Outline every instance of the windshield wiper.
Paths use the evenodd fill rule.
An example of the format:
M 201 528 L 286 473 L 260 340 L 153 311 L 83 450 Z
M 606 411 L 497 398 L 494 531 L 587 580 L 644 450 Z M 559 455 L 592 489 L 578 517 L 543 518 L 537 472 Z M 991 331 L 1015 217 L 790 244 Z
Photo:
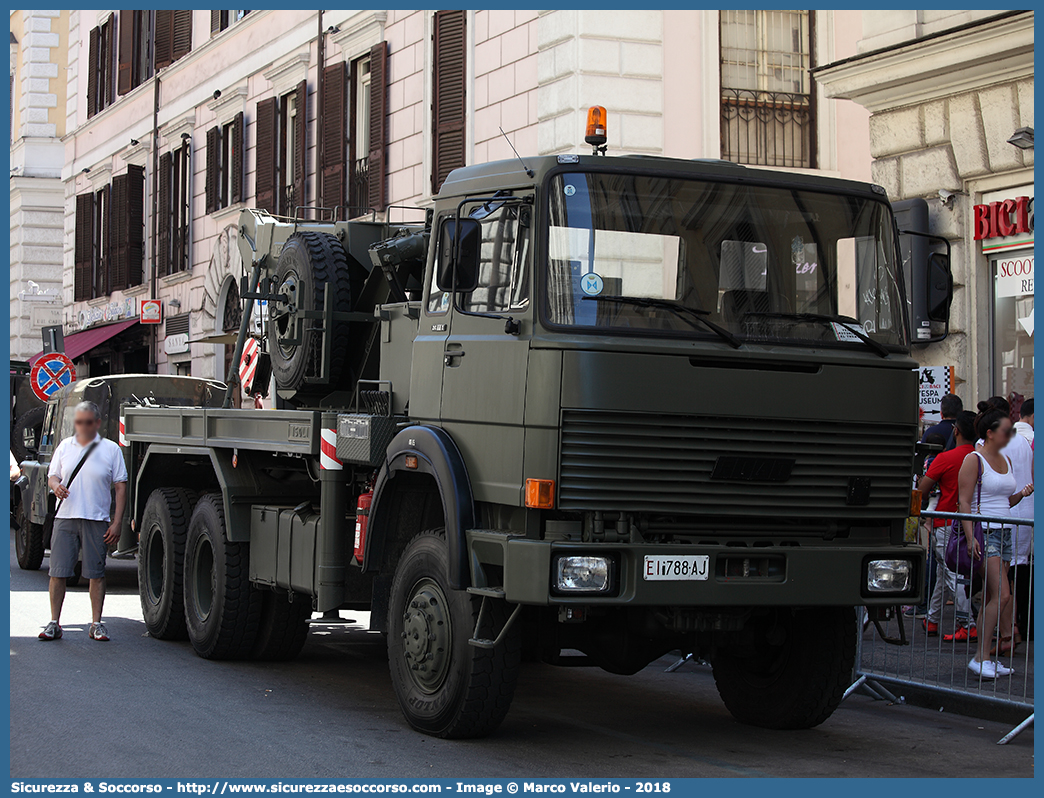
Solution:
M 705 318 L 709 311 L 690 307 L 672 302 L 668 300 L 644 297 L 617 295 L 600 295 L 598 296 L 585 296 L 580 299 L 596 301 L 601 300 L 623 304 L 667 310 L 672 312 L 695 329 L 700 329 L 698 325 L 693 322 L 698 322 L 714 332 L 731 346 L 738 349 L 742 346 L 742 342 L 735 336 L 725 329 Z
M 848 316 L 811 313 L 800 313 L 764 312 L 751 311 L 744 314 L 744 318 L 751 317 L 787 319 L 825 324 L 840 324 L 881 357 L 888 357 L 891 353 L 884 345 L 872 338 L 864 332 L 858 320 Z

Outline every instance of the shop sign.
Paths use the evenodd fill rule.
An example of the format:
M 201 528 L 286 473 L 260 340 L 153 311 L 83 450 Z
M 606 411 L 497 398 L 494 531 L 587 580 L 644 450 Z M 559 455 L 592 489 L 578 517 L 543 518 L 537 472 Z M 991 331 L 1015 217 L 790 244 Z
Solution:
M 164 352 L 168 355 L 178 354 L 188 352 L 190 348 L 189 340 L 187 334 L 173 334 L 165 337 L 164 342 Z
M 113 302 L 105 306 L 89 308 L 80 311 L 77 318 L 79 330 L 86 329 L 96 324 L 131 318 L 136 316 L 136 301 L 132 298 L 128 298 L 120 302 Z
M 922 366 L 918 369 L 919 379 L 919 400 L 921 420 L 926 424 L 934 424 L 941 420 L 941 401 L 944 396 L 951 393 L 955 382 L 954 375 L 954 366 Z
M 160 324 L 162 321 L 162 301 L 151 299 L 149 300 L 143 300 L 141 304 L 140 321 L 143 324 Z
M 996 298 L 1031 295 L 1033 291 L 1034 256 L 1032 254 L 1022 257 L 996 259 Z
M 30 310 L 31 316 L 31 325 L 33 329 L 54 326 L 62 326 L 63 322 L 62 306 L 59 304 L 54 305 L 42 304 L 36 304 L 31 306 Z
M 974 206 L 973 213 L 974 239 L 982 242 L 982 253 L 989 254 L 1016 248 L 1033 246 L 1034 236 L 1034 210 L 1033 185 L 1006 192 L 999 192 L 983 196 L 983 203 Z

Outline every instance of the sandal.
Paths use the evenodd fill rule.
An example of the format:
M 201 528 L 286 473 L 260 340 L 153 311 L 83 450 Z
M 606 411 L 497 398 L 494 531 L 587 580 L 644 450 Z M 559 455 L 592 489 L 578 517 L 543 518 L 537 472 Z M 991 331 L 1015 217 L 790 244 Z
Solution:
M 1004 656 L 1013 654 L 1020 641 L 1013 642 L 1011 635 L 1005 637 L 1001 637 L 998 643 L 996 643 L 991 647 L 990 654 L 994 656 Z

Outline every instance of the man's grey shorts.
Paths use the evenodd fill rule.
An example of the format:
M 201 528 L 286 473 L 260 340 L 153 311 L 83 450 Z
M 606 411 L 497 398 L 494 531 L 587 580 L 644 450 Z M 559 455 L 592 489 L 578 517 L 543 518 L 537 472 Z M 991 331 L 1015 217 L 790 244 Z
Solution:
M 104 578 L 107 548 L 103 538 L 109 526 L 109 522 L 83 519 L 55 519 L 52 534 L 49 561 L 49 577 L 66 578 L 74 576 L 76 564 L 82 547 L 82 577 L 89 579 Z

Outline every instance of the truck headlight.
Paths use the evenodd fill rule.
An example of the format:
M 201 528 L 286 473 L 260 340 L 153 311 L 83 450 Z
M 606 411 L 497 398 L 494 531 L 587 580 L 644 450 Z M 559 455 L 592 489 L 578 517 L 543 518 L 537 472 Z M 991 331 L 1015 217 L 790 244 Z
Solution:
M 877 593 L 903 593 L 910 590 L 913 570 L 911 561 L 903 559 L 883 559 L 879 560 L 870 560 L 867 569 L 867 591 Z
M 572 593 L 607 593 L 611 588 L 612 563 L 610 558 L 601 556 L 579 555 L 562 555 L 555 560 L 554 573 L 554 586 L 557 591 Z

